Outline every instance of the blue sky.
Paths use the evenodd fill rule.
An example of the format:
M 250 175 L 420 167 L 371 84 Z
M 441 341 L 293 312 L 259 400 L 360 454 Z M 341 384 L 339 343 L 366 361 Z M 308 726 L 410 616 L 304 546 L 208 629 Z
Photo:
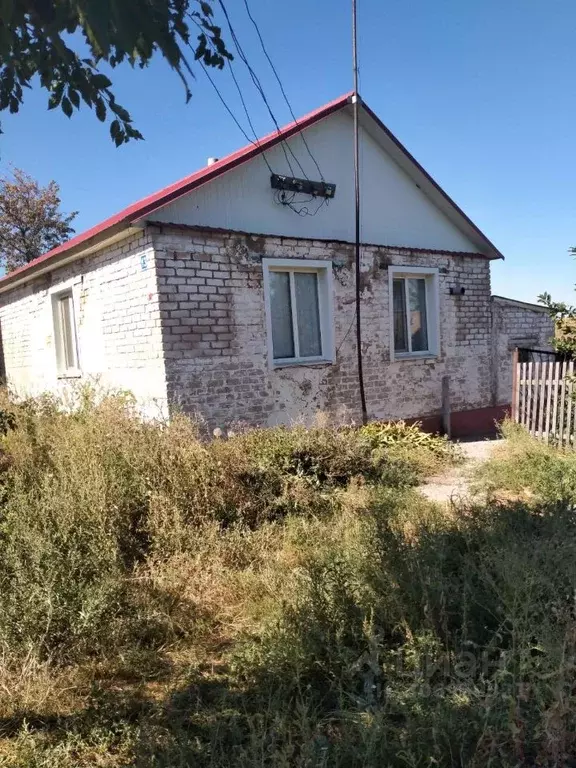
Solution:
M 576 242 L 576 147 L 574 123 L 576 116 L 576 4 L 571 0 L 434 0 L 359 0 L 361 95 L 424 166 L 505 254 L 506 262 L 493 265 L 493 292 L 532 302 L 545 289 L 561 300 L 575 301 L 576 263 L 567 252 Z M 159 60 L 144 71 L 121 67 L 112 74 L 118 100 L 129 109 L 146 140 L 115 149 L 104 126 L 86 108 L 70 120 L 59 112 L 46 110 L 47 96 L 39 89 L 29 94 L 24 108 L 17 116 L 3 115 L 0 142 L 0 168 L 14 163 L 45 183 L 53 178 L 60 183 L 64 210 L 80 210 L 75 226 L 79 232 L 124 206 L 204 165 L 208 156 L 222 156 L 246 143 L 198 68 L 193 99 L 187 106 L 179 79 Z M 298 116 L 351 89 L 349 0 L 293 0 L 289 3 L 251 0 L 251 5 Z M 241 0 L 227 3 L 239 36 L 263 82 L 281 124 L 289 121 L 289 113 L 261 53 Z M 271 131 L 270 119 L 237 62 L 258 133 Z M 214 72 L 218 85 L 239 116 L 242 112 L 229 75 Z

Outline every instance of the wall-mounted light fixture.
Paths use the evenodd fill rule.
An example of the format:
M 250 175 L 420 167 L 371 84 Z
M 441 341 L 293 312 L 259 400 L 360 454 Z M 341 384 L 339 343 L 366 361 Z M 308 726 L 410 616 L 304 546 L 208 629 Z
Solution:
M 450 295 L 459 296 L 464 296 L 466 292 L 466 288 L 463 286 L 452 286 L 454 287 L 450 287 L 449 291 Z

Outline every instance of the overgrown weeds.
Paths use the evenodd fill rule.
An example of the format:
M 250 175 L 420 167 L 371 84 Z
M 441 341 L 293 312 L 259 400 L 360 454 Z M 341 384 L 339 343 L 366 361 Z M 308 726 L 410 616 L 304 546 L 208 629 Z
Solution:
M 209 442 L 200 441 L 195 426 L 182 417 L 165 426 L 140 422 L 127 399 L 107 398 L 66 414 L 50 399 L 11 407 L 15 420 L 1 443 L 6 457 L 0 513 L 0 766 L 75 767 L 94 766 L 329 767 L 567 765 L 576 748 L 576 524 L 567 480 L 560 495 L 553 479 L 570 458 L 519 437 L 509 440 L 508 453 L 483 471 L 493 497 L 485 505 L 446 510 L 425 500 L 412 486 L 425 474 L 458 459 L 449 444 L 410 427 L 377 425 L 355 430 L 316 428 L 256 430 Z
M 527 503 L 548 507 L 552 505 L 567 506 L 576 504 L 576 452 L 569 448 L 559 448 L 533 438 L 521 427 L 511 422 L 505 422 L 502 426 L 502 433 L 505 440 L 494 453 L 490 461 L 480 467 L 477 473 L 477 485 L 492 498 L 523 500 Z

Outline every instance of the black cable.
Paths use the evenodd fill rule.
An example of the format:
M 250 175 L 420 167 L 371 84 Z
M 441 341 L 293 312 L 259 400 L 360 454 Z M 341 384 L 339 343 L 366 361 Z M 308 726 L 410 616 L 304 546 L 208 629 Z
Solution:
M 218 0 L 220 6 L 225 16 L 232 40 L 241 59 L 247 68 L 254 85 L 260 94 L 278 132 L 280 133 L 281 129 L 271 108 L 260 81 L 250 64 L 239 41 L 235 32 L 225 5 L 223 0 Z M 290 162 L 286 149 L 287 148 L 306 180 L 310 180 L 307 175 L 299 160 L 286 140 L 282 139 L 281 145 L 283 149 L 286 160 L 292 176 L 296 176 Z
M 261 155 L 271 174 L 274 173 L 266 157 L 265 153 L 261 148 L 259 144 L 251 139 L 245 131 L 231 109 L 226 102 L 208 71 L 202 60 L 200 63 L 207 77 L 223 105 L 247 141 L 258 149 L 260 150 Z
M 281 80 L 268 52 L 258 25 L 251 12 L 248 0 L 244 0 L 244 4 L 249 18 L 255 29 L 265 56 L 277 81 L 285 101 L 289 109 L 293 120 L 297 126 L 299 125 Z M 299 133 L 308 153 L 315 165 L 320 175 L 322 181 L 324 181 L 324 177 L 318 163 L 311 150 L 301 129 L 300 128 Z
M 337 356 L 345 342 L 351 331 L 356 321 L 356 320 L 355 316 L 354 316 L 347 331 L 342 340 L 340 344 L 336 350 L 336 356 Z
M 324 206 L 328 206 L 329 202 L 328 198 L 323 198 L 312 213 L 307 205 L 314 200 L 318 200 L 318 196 L 310 195 L 308 199 L 296 201 L 296 193 L 292 192 L 288 194 L 284 190 L 275 192 L 275 203 L 289 208 L 299 216 L 308 216 L 315 217 Z
M 228 61 L 232 77 L 236 87 L 247 119 L 255 139 L 251 140 L 242 127 L 230 108 L 226 103 L 223 97 L 203 62 L 200 59 L 200 63 L 205 73 L 221 101 L 248 142 L 260 149 L 261 154 L 271 174 L 274 173 L 266 157 L 265 152 L 261 147 L 258 137 L 251 119 L 244 99 L 238 82 L 233 69 L 232 62 Z M 203 28 L 194 17 L 189 15 L 194 24 L 204 33 Z
M 251 139 L 243 128 L 230 107 L 229 107 L 201 59 L 200 63 L 208 79 L 222 103 L 247 141 L 260 150 L 263 159 L 270 173 L 274 173 L 269 163 L 264 150 L 262 149 L 239 84 L 235 74 L 231 61 L 228 61 L 232 77 L 240 98 L 247 119 L 256 141 Z M 285 192 L 276 191 L 275 202 L 288 207 L 299 216 L 316 216 L 323 207 L 329 203 L 328 199 L 324 198 L 312 213 L 306 205 L 316 198 L 313 194 L 307 199 L 295 204 L 296 193 L 292 192 L 289 201 Z M 190 16 L 194 24 L 204 33 L 203 27 L 198 23 L 196 19 Z M 242 56 L 240 43 L 236 42 L 238 53 Z M 285 156 L 291 171 L 293 173 L 289 160 L 284 149 Z M 271 114 L 277 127 L 275 119 L 269 108 Z M 263 99 L 265 97 L 260 86 Z M 245 62 L 250 71 L 249 64 Z M 303 172 L 302 166 L 298 164 Z M 295 157 L 291 149 L 291 153 Z

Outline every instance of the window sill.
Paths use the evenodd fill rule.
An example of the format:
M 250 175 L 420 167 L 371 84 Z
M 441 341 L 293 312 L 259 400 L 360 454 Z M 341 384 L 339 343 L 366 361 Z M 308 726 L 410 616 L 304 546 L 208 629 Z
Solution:
M 300 359 L 302 360 L 290 361 L 273 362 L 271 369 L 275 370 L 287 368 L 310 367 L 323 367 L 333 365 L 334 361 L 329 359 L 316 359 L 310 360 Z
M 78 370 L 70 370 L 65 372 L 61 372 L 56 375 L 59 380 L 66 379 L 78 379 L 82 377 L 82 372 Z
M 432 352 L 421 352 L 417 353 L 395 353 L 392 358 L 392 362 L 426 360 L 433 361 L 437 361 L 439 358 L 439 354 Z

